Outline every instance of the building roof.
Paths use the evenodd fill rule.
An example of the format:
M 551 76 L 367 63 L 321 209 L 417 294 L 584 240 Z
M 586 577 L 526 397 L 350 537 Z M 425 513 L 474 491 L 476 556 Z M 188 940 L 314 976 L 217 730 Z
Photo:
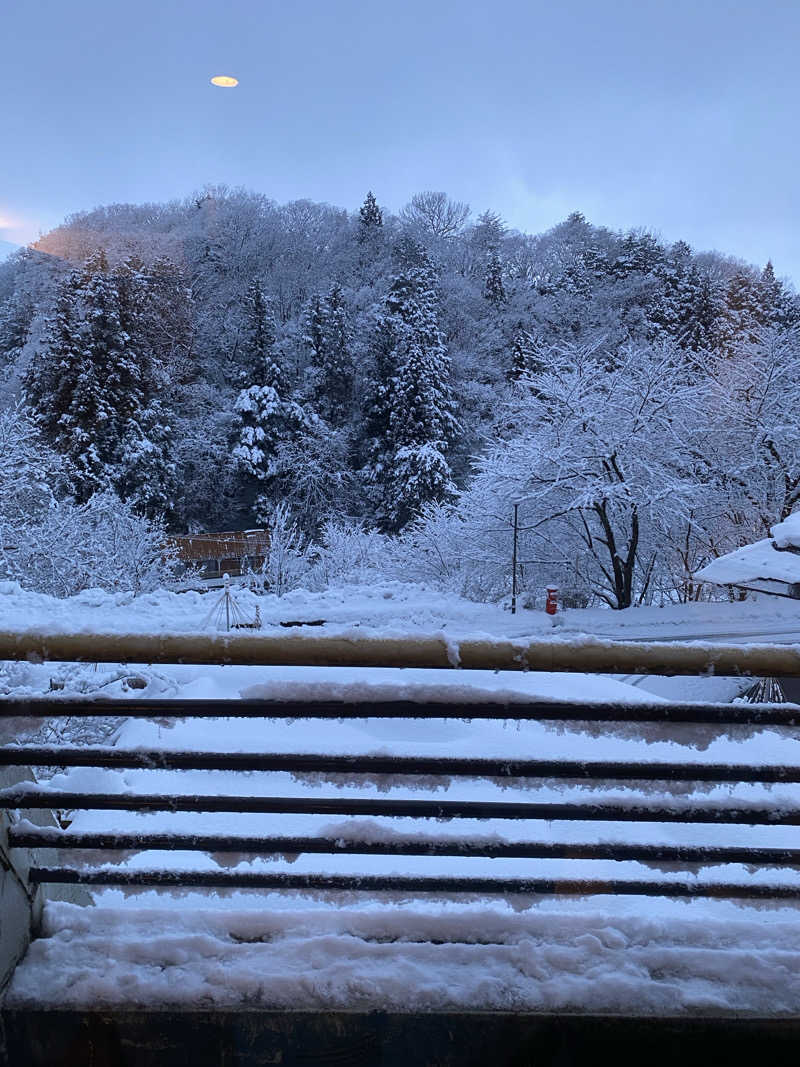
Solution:
M 169 546 L 174 548 L 179 559 L 186 562 L 228 559 L 236 559 L 246 557 L 262 557 L 266 555 L 270 541 L 269 532 L 263 529 L 179 535 L 171 536 L 168 541 Z
M 727 554 L 711 562 L 695 573 L 694 578 L 720 585 L 731 585 L 800 599 L 800 511 L 771 528 L 772 537 L 763 539 Z

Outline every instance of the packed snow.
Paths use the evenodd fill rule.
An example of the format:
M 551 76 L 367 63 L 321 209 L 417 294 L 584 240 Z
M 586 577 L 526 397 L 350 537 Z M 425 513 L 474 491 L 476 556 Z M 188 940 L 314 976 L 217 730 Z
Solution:
M 16 972 L 7 1007 L 140 1007 L 161 1009 L 190 1003 L 198 1008 L 248 1007 L 430 1010 L 459 1008 L 642 1014 L 796 1014 L 800 1001 L 800 927 L 796 922 L 739 916 L 700 921 L 659 914 L 657 906 L 624 917 L 593 907 L 575 915 L 550 907 L 523 913 L 483 905 L 441 909 L 348 907 L 323 911 L 276 909 L 268 899 L 256 910 L 210 910 L 82 908 L 59 903 L 48 905 L 44 931 Z

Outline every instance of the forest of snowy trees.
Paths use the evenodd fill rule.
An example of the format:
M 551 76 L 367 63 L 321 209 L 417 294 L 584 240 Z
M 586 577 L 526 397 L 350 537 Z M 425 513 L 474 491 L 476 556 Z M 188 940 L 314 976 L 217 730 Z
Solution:
M 800 301 L 768 263 L 762 270 L 716 253 L 696 253 L 681 241 L 668 246 L 646 231 L 611 232 L 577 214 L 535 237 L 511 230 L 491 211 L 478 215 L 439 192 L 420 193 L 395 217 L 370 192 L 357 213 L 303 200 L 282 205 L 250 192 L 216 187 L 180 203 L 112 206 L 73 216 L 37 243 L 0 264 L 0 476 L 0 530 L 5 574 L 61 595 L 89 582 L 121 552 L 146 587 L 164 533 L 289 524 L 295 544 L 315 542 L 339 578 L 331 544 L 370 566 L 483 599 L 499 599 L 509 590 L 511 513 L 518 504 L 522 584 L 533 590 L 555 580 L 571 603 L 629 604 L 702 595 L 691 575 L 709 559 L 760 536 L 800 504 Z M 102 566 L 68 582 L 56 576 L 61 558 L 77 558 L 93 532 Z

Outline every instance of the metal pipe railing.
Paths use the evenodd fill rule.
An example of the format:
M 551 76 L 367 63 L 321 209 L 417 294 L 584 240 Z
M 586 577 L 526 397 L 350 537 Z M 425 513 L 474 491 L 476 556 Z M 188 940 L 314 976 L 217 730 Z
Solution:
M 250 634 L 50 634 L 0 631 L 0 660 L 175 664 L 201 664 L 281 666 L 459 668 L 469 670 L 545 671 L 620 674 L 701 675 L 800 676 L 800 646 L 640 643 L 593 639 L 547 640 L 446 640 L 438 635 L 400 638 L 365 636 L 360 637 Z
M 96 746 L 52 746 L 10 746 L 0 749 L 0 766 L 14 765 L 22 761 L 29 767 L 89 767 L 126 769 L 209 770 L 244 772 L 283 772 L 293 774 L 313 774 L 431 776 L 505 779 L 510 778 L 591 781 L 674 781 L 705 783 L 800 783 L 800 766 L 648 761 L 603 761 L 556 759 L 467 758 L 390 755 L 331 755 L 312 753 L 207 752 L 128 749 Z
M 34 867 L 29 874 L 33 882 L 64 884 L 130 887 L 259 889 L 274 890 L 392 892 L 409 895 L 424 892 L 441 894 L 590 896 L 597 895 L 633 896 L 657 896 L 671 898 L 688 898 L 800 900 L 800 885 L 744 885 L 740 883 L 715 883 L 582 879 L 535 879 L 437 876 L 367 875 L 361 876 L 256 872 L 127 870 L 111 867 L 78 872 L 70 868 Z
M 0 809 L 101 810 L 105 811 L 282 814 L 376 817 L 406 817 L 428 819 L 483 819 L 611 822 L 760 825 L 767 826 L 800 826 L 800 807 L 780 808 L 773 805 L 748 806 L 701 804 L 666 806 L 578 802 L 553 803 L 502 801 L 380 799 L 307 797 L 126 793 L 86 793 L 30 787 L 0 790 Z
M 0 719 L 69 717 L 178 718 L 230 718 L 336 720 L 369 719 L 419 719 L 446 718 L 602 724 L 608 723 L 706 726 L 710 728 L 737 726 L 800 726 L 800 705 L 790 704 L 637 703 L 633 704 L 555 701 L 512 701 L 480 702 L 433 699 L 422 702 L 386 700 L 350 701 L 219 699 L 198 700 L 153 698 L 121 699 L 98 696 L 94 698 L 4 698 L 0 700 Z
M 192 851 L 270 856 L 310 854 L 321 855 L 368 855 L 514 859 L 551 859 L 664 862 L 694 865 L 733 863 L 752 865 L 800 867 L 800 848 L 790 848 L 603 842 L 498 841 L 494 838 L 460 837 L 394 836 L 385 840 L 374 841 L 352 837 L 302 836 L 248 836 L 194 833 L 112 832 L 77 831 L 52 828 L 12 828 L 9 832 L 9 844 L 14 847 L 115 851 Z
M 447 643 L 438 637 L 406 639 L 191 635 L 148 636 L 0 634 L 0 656 L 101 661 L 455 667 L 470 669 L 525 669 L 694 674 L 698 669 L 800 676 L 800 649 L 625 644 L 569 641 Z M 800 827 L 800 804 L 793 798 L 713 801 L 692 796 L 643 798 L 638 794 L 543 803 L 535 799 L 509 800 L 326 796 L 314 785 L 302 796 L 174 793 L 159 783 L 160 792 L 80 792 L 19 783 L 0 791 L 0 810 L 30 810 L 287 814 L 434 820 L 514 820 L 516 825 L 547 822 Z M 124 768 L 382 777 L 406 787 L 409 777 L 434 778 L 439 786 L 452 777 L 495 780 L 522 788 L 527 779 L 593 784 L 650 782 L 800 784 L 800 765 L 759 763 L 745 762 L 544 759 L 288 752 L 203 752 L 48 745 L 9 745 L 0 750 L 0 767 L 24 766 Z M 800 706 L 764 704 L 621 704 L 557 701 L 454 702 L 443 696 L 425 701 L 107 699 L 67 698 L 7 699 L 0 701 L 0 718 L 88 717 L 305 719 L 444 718 L 676 726 L 673 740 L 680 742 L 684 724 L 716 729 L 800 726 Z M 800 849 L 726 844 L 490 840 L 486 831 L 471 837 L 445 835 L 394 833 L 384 840 L 360 840 L 366 834 L 356 823 L 343 839 L 323 830 L 321 836 L 206 834 L 198 820 L 198 833 L 81 833 L 26 825 L 8 829 L 9 847 L 108 850 L 183 849 L 268 856 L 277 854 L 433 856 L 617 861 L 800 867 Z M 380 875 L 230 871 L 127 870 L 37 863 L 30 868 L 30 884 L 232 888 L 413 893 L 578 894 L 608 893 L 746 899 L 800 900 L 800 884 L 676 879 L 590 879 Z

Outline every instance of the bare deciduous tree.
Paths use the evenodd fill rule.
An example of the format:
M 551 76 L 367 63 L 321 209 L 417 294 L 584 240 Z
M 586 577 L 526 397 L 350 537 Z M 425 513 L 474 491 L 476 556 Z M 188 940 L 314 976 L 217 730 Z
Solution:
M 443 192 L 426 191 L 414 195 L 409 203 L 400 211 L 400 217 L 406 225 L 440 239 L 453 238 L 460 232 L 469 216 L 470 209 L 468 204 L 452 200 Z

